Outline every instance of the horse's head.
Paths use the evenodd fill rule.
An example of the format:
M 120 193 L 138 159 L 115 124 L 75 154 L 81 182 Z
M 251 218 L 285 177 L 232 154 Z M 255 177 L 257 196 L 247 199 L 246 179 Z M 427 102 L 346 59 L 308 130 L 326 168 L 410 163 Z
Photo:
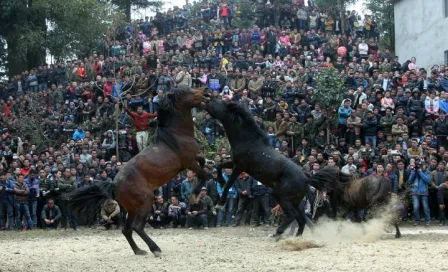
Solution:
M 159 110 L 170 111 L 176 110 L 180 111 L 187 110 L 200 106 L 203 101 L 204 96 L 205 88 L 196 88 L 192 89 L 185 85 L 179 85 L 178 87 L 174 88 L 169 92 L 160 100 L 159 105 Z
M 207 98 L 205 104 L 205 110 L 215 119 L 220 120 L 225 127 L 227 120 L 231 122 L 233 126 L 240 127 L 245 124 L 254 123 L 251 113 L 247 110 L 243 104 L 235 102 L 230 102 L 217 98 L 210 98 L 212 99 Z
M 204 106 L 204 108 L 214 119 L 223 120 L 228 116 L 228 102 L 222 100 L 222 99 L 211 97 L 213 98 L 206 98 Z

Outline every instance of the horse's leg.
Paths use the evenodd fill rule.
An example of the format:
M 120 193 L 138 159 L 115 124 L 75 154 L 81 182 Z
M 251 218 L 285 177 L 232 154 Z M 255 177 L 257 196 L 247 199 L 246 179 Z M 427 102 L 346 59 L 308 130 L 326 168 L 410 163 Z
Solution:
M 304 208 L 306 203 L 303 201 L 302 201 L 297 210 L 296 216 L 295 218 L 299 226 L 296 236 L 302 236 L 303 233 L 306 225 L 312 230 L 310 231 L 314 231 L 314 225 L 306 216 Z
M 273 195 L 277 202 L 280 206 L 281 207 L 284 214 L 284 218 L 283 220 L 278 227 L 274 236 L 276 239 L 278 241 L 288 226 L 293 222 L 297 215 L 297 212 L 293 205 L 290 201 L 286 200 L 286 197 L 281 193 L 279 193 L 275 188 L 273 194 Z
M 148 236 L 144 230 L 144 227 L 146 223 L 146 219 L 152 207 L 154 199 L 154 195 L 150 190 L 146 196 L 143 203 L 137 211 L 135 218 L 133 230 L 143 239 L 150 249 L 153 254 L 158 258 L 161 254 L 161 250 L 155 242 Z
M 201 188 L 206 186 L 207 177 L 206 176 L 207 174 L 203 168 L 201 161 L 198 161 L 198 158 L 203 158 L 201 157 L 197 157 L 196 160 L 190 166 L 186 167 L 196 173 L 199 179 L 199 181 L 198 183 L 193 190 L 193 194 L 198 195 L 200 194 Z
M 126 238 L 131 247 L 134 252 L 135 255 L 145 255 L 148 253 L 145 251 L 140 249 L 136 244 L 132 236 L 134 219 L 135 215 L 135 214 L 128 211 L 127 217 L 122 231 L 123 234 Z
M 401 233 L 399 227 L 399 223 L 397 222 L 395 222 L 395 226 L 396 230 L 395 238 L 401 238 Z

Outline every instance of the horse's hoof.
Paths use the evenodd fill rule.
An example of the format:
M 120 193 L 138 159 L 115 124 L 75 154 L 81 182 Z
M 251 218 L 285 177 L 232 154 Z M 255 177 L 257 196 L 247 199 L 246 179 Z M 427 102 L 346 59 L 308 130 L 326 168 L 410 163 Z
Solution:
M 147 255 L 148 253 L 148 252 L 144 250 L 139 249 L 135 251 L 135 255 Z
M 159 257 L 161 257 L 162 253 L 161 251 L 153 251 L 152 254 L 153 252 L 154 256 L 158 258 Z
M 396 233 L 395 238 L 401 238 L 401 233 Z
M 272 236 L 275 240 L 277 243 L 282 237 L 282 235 L 280 234 L 276 234 L 278 233 L 272 235 Z

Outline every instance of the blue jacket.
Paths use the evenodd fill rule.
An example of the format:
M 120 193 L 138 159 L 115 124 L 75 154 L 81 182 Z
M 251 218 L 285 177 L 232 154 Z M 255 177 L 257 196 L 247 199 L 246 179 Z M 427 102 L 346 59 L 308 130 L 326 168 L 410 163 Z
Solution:
M 85 136 L 85 134 L 84 130 L 81 130 L 77 129 L 74 133 L 72 139 L 76 141 L 76 140 L 81 139 L 79 140 L 83 140 Z
M 39 180 L 36 176 L 32 181 L 28 176 L 25 180 L 25 182 L 28 186 L 30 190 L 29 199 L 36 199 L 39 194 L 40 194 L 39 189 Z M 35 186 L 37 185 L 37 189 L 32 187 Z
M 266 186 L 258 182 L 257 180 L 253 179 L 252 180 L 250 187 L 251 185 L 251 192 L 253 196 L 261 196 L 265 195 L 269 193 L 269 188 Z
M 116 83 L 113 85 L 112 96 L 112 100 L 116 99 L 114 98 L 118 96 L 119 96 L 120 100 L 122 97 L 120 96 L 122 96 L 123 82 L 119 82 L 121 83 Z
M 230 189 L 229 189 L 228 193 L 227 198 L 236 198 L 237 194 L 237 190 L 234 183 Z M 218 182 L 217 185 L 217 192 L 221 197 L 223 190 L 220 184 Z M 226 183 L 227 183 L 230 177 L 225 173 L 222 173 L 222 177 L 223 177 Z
M 392 193 L 393 193 L 397 194 L 398 192 L 398 176 L 393 172 L 389 172 L 391 173 L 386 173 L 388 174 L 388 178 L 391 180 L 392 184 Z
M 0 183 L 0 186 L 6 186 L 6 190 L 1 192 L 0 193 L 0 200 L 4 200 L 5 195 L 11 204 L 14 203 L 14 193 L 13 191 L 15 180 L 11 179 L 12 180 L 5 180 L 5 182 L 4 183 Z
M 409 177 L 408 184 L 413 187 L 412 191 L 412 195 L 428 195 L 428 186 L 430 182 L 430 174 L 428 170 L 424 171 L 414 171 L 416 170 L 412 171 Z
M 338 111 L 338 115 L 339 115 L 338 119 L 338 123 L 344 125 L 346 124 L 346 120 L 350 117 L 352 110 L 350 107 L 346 108 L 343 106 L 341 106 Z
M 439 106 L 440 110 L 442 110 L 446 112 L 448 112 L 448 100 L 444 99 L 439 102 Z
M 448 78 L 446 76 L 442 76 L 444 77 L 440 80 L 440 84 L 442 88 L 445 92 L 448 91 Z
M 193 189 L 193 185 L 191 183 L 188 179 L 186 179 L 182 182 L 181 189 L 181 197 L 183 201 L 187 202 L 189 199 L 191 193 Z

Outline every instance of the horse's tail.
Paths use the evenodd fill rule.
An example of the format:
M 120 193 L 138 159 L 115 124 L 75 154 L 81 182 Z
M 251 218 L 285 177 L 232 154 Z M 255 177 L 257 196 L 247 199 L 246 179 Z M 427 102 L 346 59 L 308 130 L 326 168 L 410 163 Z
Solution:
M 115 183 L 104 182 L 100 182 L 100 183 L 89 186 L 85 186 L 77 189 L 70 194 L 70 203 L 72 208 L 78 211 L 83 211 L 89 208 L 93 208 L 97 209 L 108 199 L 114 198 Z
M 343 192 L 346 187 L 349 183 L 351 177 L 345 174 L 340 173 L 338 169 L 329 167 L 323 169 L 316 172 L 309 180 L 310 185 L 321 191 L 324 190 Z

